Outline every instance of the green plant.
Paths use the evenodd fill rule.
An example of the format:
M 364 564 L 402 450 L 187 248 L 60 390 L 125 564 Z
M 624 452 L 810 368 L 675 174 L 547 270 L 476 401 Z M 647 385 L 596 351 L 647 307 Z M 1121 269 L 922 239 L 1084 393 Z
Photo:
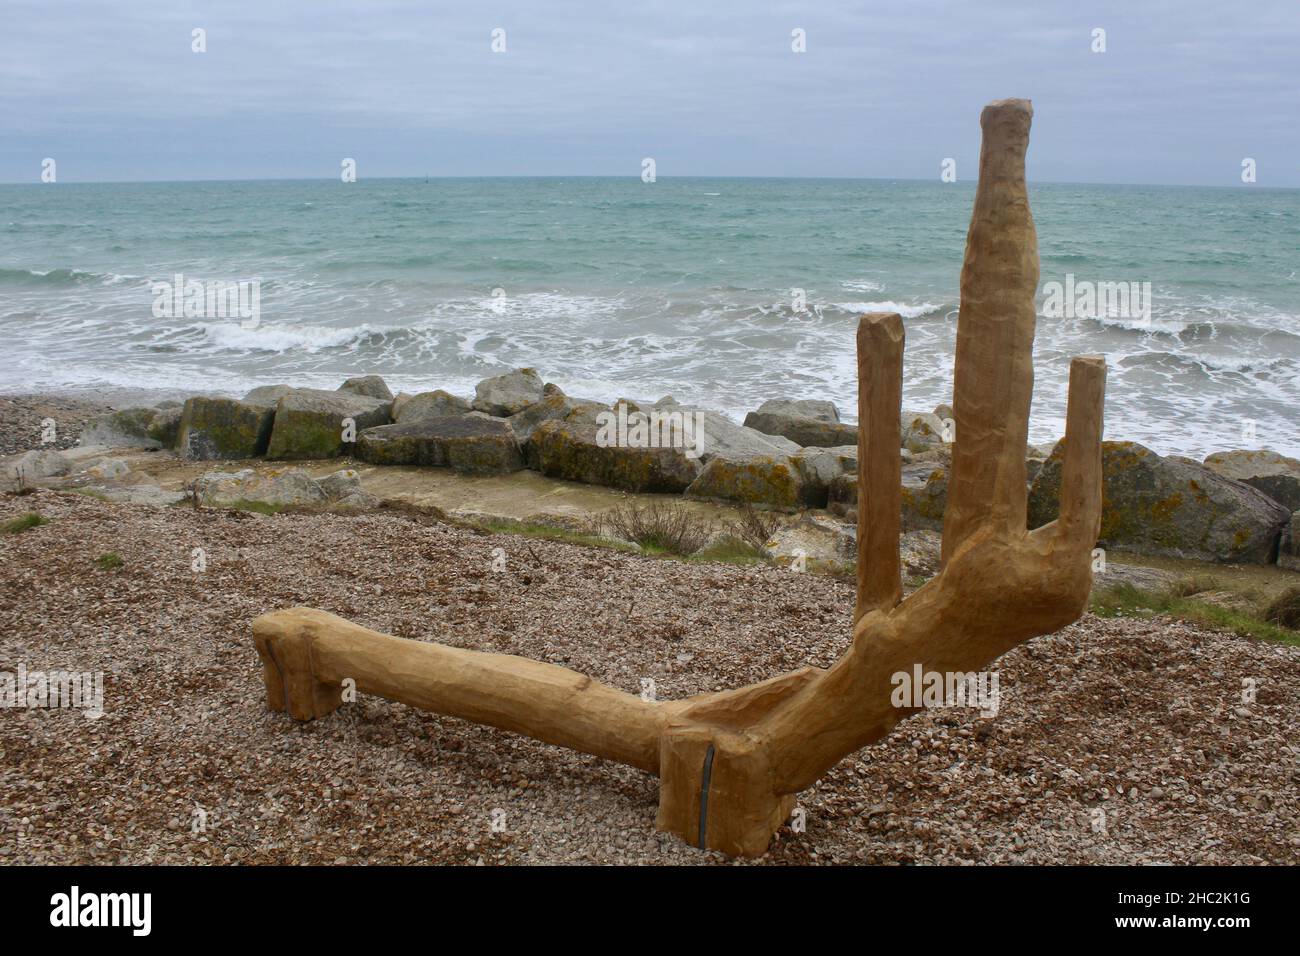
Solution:
M 0 526 L 0 533 L 9 534 L 17 534 L 28 529 L 47 523 L 48 519 L 35 512 L 29 512 Z
M 112 570 L 121 567 L 124 562 L 120 555 L 114 552 L 106 552 L 98 557 L 95 562 L 96 566 L 102 570 Z

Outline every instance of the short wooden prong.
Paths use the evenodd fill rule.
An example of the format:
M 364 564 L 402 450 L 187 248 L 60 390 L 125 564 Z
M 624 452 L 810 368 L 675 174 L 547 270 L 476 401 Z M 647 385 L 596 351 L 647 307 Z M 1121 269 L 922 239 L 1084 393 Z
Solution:
M 865 613 L 873 609 L 888 610 L 899 602 L 902 592 L 899 547 L 901 524 L 901 457 L 898 446 L 902 387 L 902 372 L 905 332 L 901 316 L 896 313 L 870 313 L 860 318 L 857 334 L 858 390 L 858 417 L 857 595 L 853 620 L 855 625 Z
M 1071 362 L 1060 507 L 1057 533 L 1071 543 L 1090 549 L 1096 542 L 1100 529 L 1102 501 L 1102 461 L 1101 448 L 1105 386 L 1107 367 L 1101 356 L 1080 356 Z

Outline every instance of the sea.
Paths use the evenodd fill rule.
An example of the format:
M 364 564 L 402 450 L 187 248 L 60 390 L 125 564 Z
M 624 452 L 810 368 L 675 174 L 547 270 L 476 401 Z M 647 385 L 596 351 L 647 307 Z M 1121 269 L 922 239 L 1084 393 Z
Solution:
M 62 392 L 126 401 L 200 393 L 237 395 L 259 384 L 334 387 L 353 374 L 381 373 L 395 392 L 443 389 L 469 397 L 478 379 L 528 365 L 572 395 L 602 400 L 674 398 L 742 416 L 773 397 L 830 399 L 851 422 L 856 405 L 854 329 L 863 311 L 897 311 L 906 321 L 904 408 L 925 411 L 950 400 L 960 270 L 975 184 L 884 180 L 659 177 L 654 183 L 635 178 L 489 178 L 0 185 L 0 392 Z M 1105 436 L 1197 458 L 1217 449 L 1265 447 L 1300 458 L 1300 190 L 1041 183 L 1029 187 L 1042 258 L 1031 440 L 1046 443 L 1062 434 L 1069 361 L 1076 354 L 1102 354 L 1109 362 Z M 256 293 L 256 316 L 185 309 L 166 289 L 225 282 Z

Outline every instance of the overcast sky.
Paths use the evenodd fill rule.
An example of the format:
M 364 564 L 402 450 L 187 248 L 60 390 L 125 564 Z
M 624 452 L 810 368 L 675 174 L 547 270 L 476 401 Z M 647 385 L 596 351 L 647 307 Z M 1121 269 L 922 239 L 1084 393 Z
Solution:
M 654 157 L 659 175 L 804 176 L 938 178 L 944 157 L 956 158 L 958 179 L 975 176 L 980 106 L 1002 96 L 1030 97 L 1036 107 L 1029 176 L 1040 181 L 1241 185 L 1242 158 L 1256 159 L 1259 186 L 1300 186 L 1300 0 L 1036 0 L 766 3 L 740 0 L 402 2 L 117 0 L 5 0 L 0 44 L 0 182 L 37 182 L 43 157 L 56 158 L 59 181 L 336 177 L 342 157 L 356 158 L 359 177 L 430 175 L 639 175 L 643 157 Z M 191 52 L 193 28 L 206 29 L 207 53 Z M 793 53 L 791 31 L 805 30 L 807 52 Z M 1105 29 L 1105 53 L 1093 53 L 1093 28 Z M 495 28 L 505 30 L 506 53 L 490 49 Z

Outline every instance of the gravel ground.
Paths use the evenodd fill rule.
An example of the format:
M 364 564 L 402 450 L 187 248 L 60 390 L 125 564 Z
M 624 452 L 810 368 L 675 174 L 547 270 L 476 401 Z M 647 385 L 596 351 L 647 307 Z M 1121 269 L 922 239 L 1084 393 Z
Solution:
M 266 709 L 248 622 L 262 611 L 299 604 L 318 606 L 386 633 L 561 663 L 635 694 L 650 677 L 663 699 L 752 682 L 804 664 L 829 665 L 847 645 L 853 586 L 841 580 L 771 568 L 683 563 L 469 530 L 393 513 L 270 516 L 111 504 L 69 492 L 0 497 L 0 522 L 37 509 L 49 523 L 0 539 L 0 669 L 105 671 L 106 714 L 97 720 L 73 711 L 22 709 L 0 711 L 0 863 L 726 863 L 654 830 L 657 781 L 640 771 L 371 697 L 307 725 Z M 1001 711 L 990 721 L 964 710 L 932 711 L 906 721 L 887 739 L 845 760 L 799 798 L 807 831 L 781 830 L 763 863 L 1300 863 L 1297 730 L 1300 723 L 1300 649 L 1253 642 L 1167 620 L 1102 620 L 1090 616 L 1057 634 L 1032 641 L 1000 660 Z M 1242 679 L 1253 679 L 1258 697 L 1243 706 Z M 195 547 L 206 550 L 206 571 L 190 568 Z M 101 570 L 95 560 L 111 551 L 122 566 Z M 493 571 L 495 548 L 505 549 L 506 570 Z
M 69 448 L 76 444 L 84 425 L 89 421 L 112 410 L 111 406 L 94 400 L 46 394 L 38 395 L 0 395 L 0 457 L 42 447 L 42 422 L 49 418 L 55 420 L 57 440 L 52 445 L 57 448 Z

